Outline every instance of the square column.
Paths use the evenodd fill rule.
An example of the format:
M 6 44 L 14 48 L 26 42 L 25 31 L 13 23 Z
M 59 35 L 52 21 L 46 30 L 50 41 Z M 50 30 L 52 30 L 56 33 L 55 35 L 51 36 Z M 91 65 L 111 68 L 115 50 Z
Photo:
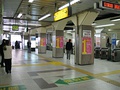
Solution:
M 38 45 L 38 53 L 41 54 L 45 54 L 46 52 L 46 33 L 40 33 L 39 35 L 40 41 Z
M 78 29 L 80 30 L 76 31 L 76 38 L 75 42 L 76 40 L 75 49 L 75 63 L 79 65 L 83 65 L 92 64 L 94 63 L 94 31 L 92 27 L 93 26 L 87 25 L 82 25 L 78 27 L 80 28 Z
M 52 40 L 52 47 L 53 45 L 52 53 L 52 57 L 59 58 L 63 58 L 64 54 L 63 49 L 64 44 L 63 37 L 64 35 L 63 30 L 55 30 L 57 31 L 53 31 Z

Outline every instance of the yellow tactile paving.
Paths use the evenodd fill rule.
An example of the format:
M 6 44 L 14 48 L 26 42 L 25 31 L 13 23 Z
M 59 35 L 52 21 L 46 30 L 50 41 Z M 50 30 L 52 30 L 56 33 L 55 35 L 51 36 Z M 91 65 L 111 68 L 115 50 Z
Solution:
M 97 76 L 106 76 L 116 74 L 120 74 L 120 70 L 114 70 L 116 71 L 107 72 L 96 74 L 94 75 Z
M 58 66 L 63 65 L 63 63 L 61 62 L 48 62 L 51 64 Z
M 0 86 L 7 86 L 11 84 L 9 84 L 0 84 Z
M 118 82 L 114 80 L 109 79 L 104 77 L 95 77 L 98 79 L 102 80 L 106 82 L 114 85 L 120 87 L 120 82 Z

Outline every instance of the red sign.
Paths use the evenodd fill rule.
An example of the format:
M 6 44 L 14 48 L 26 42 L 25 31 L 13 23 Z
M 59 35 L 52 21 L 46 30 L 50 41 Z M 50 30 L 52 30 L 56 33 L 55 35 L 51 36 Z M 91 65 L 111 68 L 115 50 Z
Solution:
M 107 8 L 116 10 L 120 10 L 120 4 L 111 3 L 111 2 L 102 1 L 101 6 L 103 8 Z

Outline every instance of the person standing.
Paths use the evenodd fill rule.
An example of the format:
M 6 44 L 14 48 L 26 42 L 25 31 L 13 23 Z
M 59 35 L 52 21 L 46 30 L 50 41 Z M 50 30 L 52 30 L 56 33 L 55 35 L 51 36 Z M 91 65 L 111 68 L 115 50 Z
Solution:
M 0 48 L 1 60 L 1 67 L 4 67 L 4 56 L 3 49 L 5 45 L 6 41 L 4 38 L 2 41 L 2 45 L 1 43 Z
M 70 55 L 72 51 L 73 47 L 73 45 L 71 41 L 71 39 L 68 39 L 70 40 L 66 43 L 66 47 L 67 59 L 71 60 L 70 59 Z
M 30 39 L 27 43 L 28 53 L 32 52 L 31 51 L 31 44 Z
M 4 54 L 5 66 L 5 70 L 7 74 L 10 73 L 11 73 L 12 61 L 12 46 L 10 46 L 10 41 L 8 40 L 6 40 L 6 45 L 5 45 L 3 50 Z

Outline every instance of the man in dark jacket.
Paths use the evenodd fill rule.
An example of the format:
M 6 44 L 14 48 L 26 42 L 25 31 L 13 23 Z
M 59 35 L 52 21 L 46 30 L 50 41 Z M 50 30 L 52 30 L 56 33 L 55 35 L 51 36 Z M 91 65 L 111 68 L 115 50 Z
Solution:
M 70 38 L 69 40 L 66 44 L 66 46 L 67 58 L 68 59 L 70 60 L 70 55 L 73 48 L 73 46 Z

